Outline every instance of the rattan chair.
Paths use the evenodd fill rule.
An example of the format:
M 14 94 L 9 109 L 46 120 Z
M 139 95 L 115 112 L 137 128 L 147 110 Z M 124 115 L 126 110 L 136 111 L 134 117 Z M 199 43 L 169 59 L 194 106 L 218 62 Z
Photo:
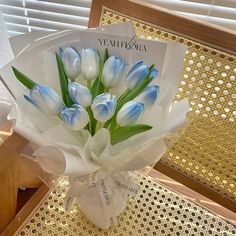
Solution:
M 236 208 L 236 161 L 235 157 L 236 149 L 236 45 L 236 32 L 231 31 L 215 25 L 183 17 L 173 13 L 165 9 L 135 1 L 122 0 L 118 1 L 104 0 L 94 0 L 92 4 L 89 23 L 89 27 L 112 24 L 129 21 L 134 23 L 137 35 L 156 39 L 169 40 L 179 42 L 188 46 L 188 50 L 186 56 L 178 93 L 176 95 L 176 101 L 188 96 L 190 107 L 191 124 L 175 146 L 156 164 L 155 168 L 159 171 L 169 176 L 235 212 Z
M 235 235 L 235 229 L 229 224 L 203 208 L 197 205 L 197 199 L 196 192 L 207 197 L 232 211 L 236 212 L 236 162 L 234 156 L 236 152 L 236 89 L 236 33 L 210 24 L 182 17 L 164 9 L 135 1 L 123 0 L 116 1 L 108 0 L 93 0 L 90 14 L 89 27 L 133 21 L 136 29 L 137 35 L 154 39 L 170 40 L 179 42 L 188 46 L 179 90 L 176 96 L 176 101 L 188 96 L 190 104 L 189 125 L 184 134 L 180 139 L 156 165 L 155 169 L 170 177 L 166 183 L 173 183 L 174 187 L 178 186 L 177 181 L 197 191 L 191 193 L 192 198 L 196 198 L 194 203 L 185 198 L 149 176 L 140 175 L 141 190 L 136 199 L 128 204 L 127 210 L 120 218 L 120 226 L 107 231 L 98 229 L 87 221 L 76 207 L 70 215 L 64 212 L 62 207 L 67 183 L 63 181 L 48 192 L 48 188 L 43 184 L 38 191 L 30 200 L 3 233 L 3 235 L 12 235 L 17 231 L 17 235 L 41 235 L 45 234 L 50 235 L 99 235 L 191 235 L 205 235 L 202 231 L 210 234 L 221 235 Z M 22 149 L 28 142 L 15 133 L 8 139 L 8 143 L 14 141 Z

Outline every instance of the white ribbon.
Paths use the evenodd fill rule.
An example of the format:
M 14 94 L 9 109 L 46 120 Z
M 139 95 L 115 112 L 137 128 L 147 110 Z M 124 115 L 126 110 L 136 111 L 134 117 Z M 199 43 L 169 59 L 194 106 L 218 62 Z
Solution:
M 107 230 L 111 225 L 115 225 L 117 222 L 117 217 L 123 210 L 125 208 L 128 196 L 135 196 L 138 192 L 140 187 L 137 183 L 136 179 L 133 177 L 133 173 L 127 172 L 118 172 L 112 173 L 108 171 L 103 170 L 99 170 L 90 175 L 87 176 L 70 178 L 70 188 L 68 192 L 64 202 L 65 210 L 69 211 L 73 201 L 75 198 L 77 200 L 81 210 L 86 216 L 89 219 L 97 225 Z

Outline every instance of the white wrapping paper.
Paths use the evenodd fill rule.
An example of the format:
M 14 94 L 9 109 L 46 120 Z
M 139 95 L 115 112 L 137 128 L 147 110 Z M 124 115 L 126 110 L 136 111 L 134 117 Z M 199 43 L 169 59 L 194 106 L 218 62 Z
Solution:
M 7 64 L 10 60 L 11 61 L 14 57 L 11 47 L 8 37 L 8 35 L 4 20 L 2 14 L 0 10 L 0 68 Z
M 1 68 L 14 58 L 13 52 L 12 51 L 11 46 L 9 42 L 7 30 L 5 24 L 1 11 L 0 12 L 0 68 Z M 5 87 L 0 77 L 0 79 L 0 126 L 7 120 L 7 115 L 9 112 L 12 102 L 12 97 L 8 90 Z
M 0 72 L 8 85 L 14 93 L 17 99 L 17 105 L 13 107 L 8 117 L 16 122 L 15 129 L 37 147 L 30 150 L 43 170 L 55 176 L 69 175 L 70 188 L 65 201 L 65 209 L 69 210 L 73 200 L 76 199 L 82 212 L 94 223 L 98 226 L 105 229 L 116 223 L 117 217 L 124 209 L 129 196 L 135 196 L 139 189 L 134 176 L 135 171 L 156 163 L 167 150 L 164 138 L 168 133 L 184 126 L 188 109 L 187 99 L 176 103 L 172 102 L 178 87 L 186 48 L 176 43 L 169 43 L 137 39 L 131 24 L 116 26 L 116 30 L 111 26 L 98 29 L 99 33 L 94 29 L 92 33 L 88 31 L 69 32 L 48 37 L 40 42 L 33 42 L 28 49 L 20 55 Z M 111 146 L 109 130 L 101 129 L 92 137 L 88 131 L 73 132 L 67 130 L 55 117 L 47 117 L 19 98 L 28 91 L 16 81 L 10 69 L 12 64 L 38 83 L 45 83 L 51 86 L 60 94 L 57 70 L 54 56 L 54 52 L 60 45 L 64 46 L 85 47 L 96 47 L 103 50 L 107 47 L 112 54 L 123 57 L 129 66 L 139 59 L 143 60 L 148 64 L 155 64 L 160 72 L 159 78 L 151 83 L 159 84 L 161 93 L 156 103 L 142 118 L 141 123 L 153 126 L 151 130 L 134 136 L 122 142 Z M 117 40 L 125 42 L 132 42 L 147 48 L 141 52 L 135 48 L 131 49 L 102 45 L 98 38 L 105 38 L 111 40 Z M 115 95 L 120 94 L 125 85 L 123 80 L 118 88 L 111 90 Z M 114 36 L 115 32 L 119 35 Z

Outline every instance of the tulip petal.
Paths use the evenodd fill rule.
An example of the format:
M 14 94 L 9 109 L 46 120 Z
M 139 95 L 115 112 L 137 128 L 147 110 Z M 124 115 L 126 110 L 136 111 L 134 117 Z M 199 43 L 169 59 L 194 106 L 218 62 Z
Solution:
M 129 74 L 131 73 L 141 66 L 142 65 L 144 65 L 144 62 L 141 60 L 136 62 L 128 73 L 127 76 L 131 75 Z
M 92 101 L 92 95 L 90 91 L 87 87 L 83 86 L 76 82 L 69 82 L 69 93 L 70 97 L 74 103 L 80 104 L 81 105 L 85 107 L 91 106 L 90 105 Z
M 137 101 L 144 104 L 145 108 L 149 108 L 150 107 L 154 104 L 156 100 L 159 95 L 160 91 L 159 90 L 159 86 L 155 85 L 150 85 L 148 86 L 144 89 L 144 91 L 136 98 L 136 102 Z
M 55 115 L 59 113 L 63 104 L 61 97 L 51 88 L 47 86 L 41 85 L 35 85 L 31 90 L 29 96 L 24 96 L 27 101 L 28 101 L 36 107 L 41 111 L 46 114 L 51 114 Z
M 61 57 L 64 67 L 65 72 L 68 77 L 73 80 L 80 74 L 80 65 L 81 61 L 80 56 L 76 49 L 72 47 L 65 48 L 64 51 L 61 46 L 58 51 L 60 57 Z
M 93 100 L 91 107 L 93 114 L 96 120 L 97 120 L 104 123 L 105 122 L 111 118 L 114 114 L 116 109 L 117 101 L 115 96 L 108 93 L 104 93 L 99 95 Z
M 110 88 L 115 87 L 118 83 L 120 80 L 124 70 L 125 64 L 124 60 L 120 58 L 113 56 L 112 56 L 108 58 L 103 67 L 102 79 L 102 83 L 103 83 L 105 87 Z
M 147 75 L 148 75 L 149 69 L 147 65 L 146 65 L 142 62 L 137 62 L 129 72 L 126 79 L 127 85 L 130 90 L 131 90 L 143 80 L 144 80 Z
M 91 81 L 97 78 L 99 71 L 99 60 L 100 60 L 99 56 L 94 48 L 89 48 L 87 49 L 82 49 L 81 54 L 81 71 L 82 75 L 86 80 Z
M 105 104 L 98 104 L 95 109 L 94 115 L 95 119 L 100 120 L 98 121 L 104 122 L 106 121 L 109 114 L 108 106 Z
M 152 69 L 152 71 L 150 75 L 150 77 L 154 78 L 153 79 L 153 80 L 157 78 L 159 71 L 156 69 Z
M 61 113 L 61 118 L 64 122 L 64 123 L 69 129 L 77 131 L 83 128 L 87 125 L 89 121 L 89 117 L 87 111 L 81 106 L 77 104 L 76 104 L 69 108 L 65 108 Z
M 29 102 L 34 106 L 39 109 L 39 107 L 36 102 L 29 97 L 30 96 L 24 95 L 23 95 L 25 99 Z
M 123 105 L 123 106 L 119 111 L 116 118 L 117 124 L 119 124 L 121 126 L 133 124 L 137 122 L 143 114 L 144 112 L 144 105 L 135 101 L 130 101 Z

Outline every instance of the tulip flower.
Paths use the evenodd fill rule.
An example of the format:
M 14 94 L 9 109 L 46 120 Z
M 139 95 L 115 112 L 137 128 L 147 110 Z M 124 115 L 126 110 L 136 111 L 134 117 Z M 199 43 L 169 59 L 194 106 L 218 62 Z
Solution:
M 70 97 L 74 103 L 79 104 L 85 107 L 87 107 L 91 104 L 92 100 L 92 96 L 89 89 L 87 87 L 83 86 L 76 82 L 69 82 L 69 87 L 68 85 L 69 91 L 69 93 Z
M 46 114 L 50 114 L 55 115 L 59 113 L 63 105 L 63 102 L 61 98 L 53 89 L 49 87 L 44 85 L 40 85 L 36 84 L 31 90 L 29 96 L 25 95 L 24 96 L 26 100 L 32 104 L 41 111 Z
M 117 115 L 116 120 L 117 124 L 121 126 L 128 125 L 130 125 L 136 123 L 141 116 L 143 115 L 144 111 L 144 106 L 143 104 L 136 101 L 130 101 L 128 102 L 122 106 L 122 107 L 119 111 Z
M 87 48 L 89 49 L 82 49 L 81 54 L 81 73 L 84 78 L 89 81 L 91 81 L 97 78 L 99 71 L 99 56 L 96 50 L 92 48 Z
M 126 82 L 129 89 L 130 90 L 131 90 L 144 79 L 148 75 L 149 69 L 147 65 L 142 61 L 138 61 L 137 63 L 133 65 L 133 66 L 130 70 L 127 75 Z
M 112 56 L 108 58 L 103 67 L 102 77 L 102 81 L 103 85 L 107 88 L 111 88 L 115 87 L 120 80 L 124 70 L 125 66 L 125 62 L 123 59 L 113 56 Z
M 99 95 L 93 100 L 91 107 L 91 108 L 93 112 L 94 118 L 99 121 L 103 123 L 110 119 L 114 114 L 116 109 L 117 101 L 116 97 L 115 96 L 108 93 L 104 93 Z
M 60 56 L 63 63 L 64 69 L 66 74 L 71 80 L 75 80 L 75 79 L 80 73 L 80 65 L 81 61 L 80 56 L 76 49 L 72 47 L 70 47 L 63 49 L 61 46 L 59 49 L 59 56 Z
M 89 116 L 87 112 L 81 105 L 75 104 L 70 108 L 66 108 L 62 110 L 60 116 L 66 126 L 67 127 L 72 130 L 77 131 L 82 129 L 88 124 L 89 120 Z
M 146 87 L 143 91 L 136 99 L 136 101 L 137 101 L 144 104 L 144 107 L 147 108 L 151 107 L 155 102 L 157 98 L 159 95 L 159 86 L 155 85 L 150 85 Z

